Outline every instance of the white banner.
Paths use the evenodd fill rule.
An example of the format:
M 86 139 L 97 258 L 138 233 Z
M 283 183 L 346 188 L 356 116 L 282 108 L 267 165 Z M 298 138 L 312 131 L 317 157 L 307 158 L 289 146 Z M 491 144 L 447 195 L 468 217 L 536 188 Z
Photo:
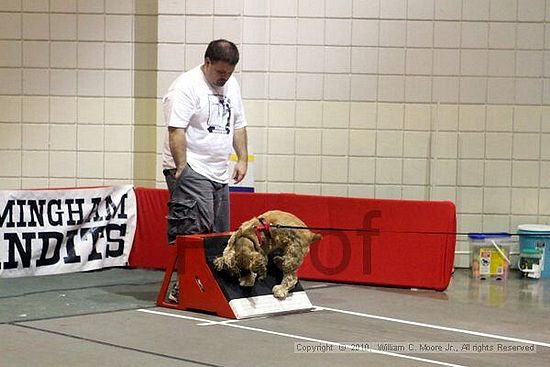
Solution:
M 133 242 L 137 219 L 137 210 L 135 194 L 131 185 L 123 186 L 80 189 L 0 191 L 0 277 L 14 277 L 65 273 L 83 271 L 116 266 L 126 266 Z

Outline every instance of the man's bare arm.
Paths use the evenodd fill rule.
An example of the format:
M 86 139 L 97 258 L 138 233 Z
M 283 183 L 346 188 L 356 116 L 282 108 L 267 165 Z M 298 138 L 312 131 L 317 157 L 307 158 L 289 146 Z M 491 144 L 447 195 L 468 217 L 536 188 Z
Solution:
M 187 143 L 186 140 L 186 129 L 180 128 L 168 127 L 169 139 L 169 144 L 171 153 L 176 165 L 176 179 L 180 176 L 187 163 L 186 154 Z
M 232 178 L 237 183 L 243 180 L 246 174 L 248 165 L 248 158 L 247 137 L 247 133 L 246 128 L 242 128 L 238 129 L 235 129 L 233 140 L 233 147 L 237 155 L 238 160 L 234 167 Z

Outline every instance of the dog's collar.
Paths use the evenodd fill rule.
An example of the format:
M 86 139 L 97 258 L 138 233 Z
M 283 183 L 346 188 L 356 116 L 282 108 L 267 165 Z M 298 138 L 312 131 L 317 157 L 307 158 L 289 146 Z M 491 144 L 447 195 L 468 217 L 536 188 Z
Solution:
M 258 218 L 258 219 L 260 223 L 259 225 L 255 226 L 255 232 L 259 242 L 260 246 L 262 246 L 264 242 L 264 240 L 261 234 L 263 232 L 267 238 L 271 239 L 271 231 L 270 233 L 271 226 L 268 221 L 267 221 L 263 218 Z

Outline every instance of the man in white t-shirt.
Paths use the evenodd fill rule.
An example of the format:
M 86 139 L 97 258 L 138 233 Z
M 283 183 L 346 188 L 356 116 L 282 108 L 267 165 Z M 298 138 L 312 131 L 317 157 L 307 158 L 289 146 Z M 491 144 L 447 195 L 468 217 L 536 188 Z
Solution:
M 232 74 L 239 60 L 238 48 L 232 42 L 221 39 L 210 42 L 205 53 L 204 63 L 182 74 L 172 83 L 163 99 L 164 115 L 168 128 L 163 151 L 163 170 L 170 193 L 167 234 L 169 243 L 174 243 L 176 235 L 213 232 L 224 232 L 229 230 L 229 157 L 234 148 L 238 159 L 231 176 L 235 183 L 240 182 L 246 174 L 248 160 L 246 122 L 241 97 L 239 84 Z M 178 297 L 173 290 L 170 296 L 171 301 Z

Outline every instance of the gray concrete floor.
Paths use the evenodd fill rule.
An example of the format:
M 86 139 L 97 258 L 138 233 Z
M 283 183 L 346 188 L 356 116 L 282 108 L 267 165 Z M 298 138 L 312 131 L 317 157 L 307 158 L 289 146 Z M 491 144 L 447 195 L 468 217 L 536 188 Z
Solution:
M 100 271 L 52 276 L 9 279 L 0 279 L 0 367 L 23 366 L 177 366 L 354 366 L 426 366 L 431 365 L 454 366 L 548 366 L 550 359 L 550 279 L 535 280 L 521 279 L 513 271 L 507 281 L 472 280 L 467 270 L 457 270 L 447 291 L 441 292 L 302 281 L 310 300 L 317 308 L 310 312 L 232 321 L 207 314 L 155 307 L 155 301 L 163 276 L 163 272 L 138 269 L 108 269 Z M 390 343 L 394 345 L 452 343 L 455 347 L 460 345 L 479 346 L 510 342 L 516 345 L 534 345 L 536 353 L 394 353 L 390 352 L 296 353 L 297 343 L 333 346 L 349 343 Z

